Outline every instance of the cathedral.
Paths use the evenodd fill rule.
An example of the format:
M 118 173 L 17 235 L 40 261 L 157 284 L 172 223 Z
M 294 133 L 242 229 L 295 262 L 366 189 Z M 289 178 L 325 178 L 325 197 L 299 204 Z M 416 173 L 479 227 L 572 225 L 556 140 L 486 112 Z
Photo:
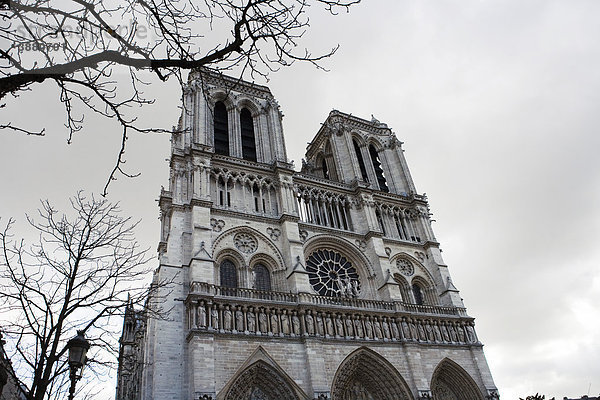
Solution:
M 158 266 L 153 277 L 155 283 L 170 281 L 147 301 L 169 312 L 165 318 L 151 318 L 129 306 L 126 312 L 121 340 L 116 400 L 376 400 L 491 400 L 500 399 L 474 325 L 450 276 L 431 226 L 427 197 L 417 193 L 399 140 L 387 125 L 375 119 L 368 120 L 333 110 L 307 147 L 299 173 L 287 158 L 280 107 L 268 88 L 206 70 L 192 72 L 183 93 L 183 112 L 171 139 L 170 180 L 159 199 L 161 225 Z

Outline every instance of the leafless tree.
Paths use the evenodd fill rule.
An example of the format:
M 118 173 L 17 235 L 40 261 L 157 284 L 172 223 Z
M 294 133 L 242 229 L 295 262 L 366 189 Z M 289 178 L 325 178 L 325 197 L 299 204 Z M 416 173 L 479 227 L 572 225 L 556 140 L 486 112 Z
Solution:
M 82 127 L 84 110 L 90 110 L 103 116 L 117 119 L 122 127 L 121 148 L 108 182 L 119 174 L 130 175 L 123 170 L 123 157 L 128 131 L 149 132 L 162 130 L 139 126 L 129 108 L 152 103 L 152 99 L 145 98 L 142 89 L 151 77 L 142 78 L 141 71 L 149 72 L 164 81 L 173 76 L 183 85 L 182 71 L 207 67 L 221 71 L 234 71 L 240 75 L 262 76 L 296 61 L 307 61 L 319 67 L 319 61 L 334 54 L 337 47 L 316 55 L 301 46 L 301 39 L 309 25 L 308 10 L 311 5 L 324 7 L 332 14 L 345 10 L 361 0 L 65 0 L 61 1 L 39 0 L 3 0 L 11 7 L 0 11 L 0 37 L 5 44 L 0 45 L 0 101 L 9 94 L 17 95 L 24 90 L 32 90 L 39 83 L 50 81 L 56 83 L 56 95 L 65 108 L 69 142 Z M 7 121 L 0 123 L 0 128 L 36 135 L 44 135 L 43 127 L 19 127 Z M 114 76 L 116 72 L 127 71 L 127 85 Z
M 87 367 L 97 374 L 105 374 L 115 362 L 115 356 L 118 352 L 119 316 L 125 312 L 127 305 L 143 309 L 152 317 L 160 316 L 163 311 L 146 307 L 148 296 L 152 296 L 158 288 L 164 288 L 169 282 L 155 282 L 147 287 L 142 282 L 149 272 L 147 250 L 141 250 L 134 238 L 134 230 L 137 224 L 121 215 L 119 205 L 78 194 L 71 199 L 70 215 L 61 214 L 47 201 L 43 201 L 37 217 L 27 217 L 29 224 L 38 234 L 37 243 L 28 246 L 23 240 L 15 240 L 11 233 L 15 220 L 9 220 L 0 234 L 0 329 L 4 332 L 18 381 L 22 384 L 29 400 L 64 398 L 69 381 L 65 343 L 76 334 L 76 330 L 83 330 L 92 346 L 88 354 L 89 360 Z

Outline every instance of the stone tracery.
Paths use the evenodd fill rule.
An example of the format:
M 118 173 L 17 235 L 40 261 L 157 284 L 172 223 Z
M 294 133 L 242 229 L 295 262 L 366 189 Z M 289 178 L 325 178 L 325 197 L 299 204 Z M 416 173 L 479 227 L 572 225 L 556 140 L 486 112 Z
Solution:
M 297 395 L 287 379 L 281 376 L 277 370 L 263 361 L 259 360 L 244 370 L 237 378 L 226 394 L 223 400 L 303 400 Z
M 466 371 L 456 363 L 446 358 L 442 360 L 434 372 L 431 385 L 434 400 L 484 400 L 476 384 Z
M 334 379 L 332 387 L 332 400 L 413 400 L 405 381 L 395 368 L 388 363 L 383 357 L 373 351 L 363 347 L 348 356 L 340 365 Z

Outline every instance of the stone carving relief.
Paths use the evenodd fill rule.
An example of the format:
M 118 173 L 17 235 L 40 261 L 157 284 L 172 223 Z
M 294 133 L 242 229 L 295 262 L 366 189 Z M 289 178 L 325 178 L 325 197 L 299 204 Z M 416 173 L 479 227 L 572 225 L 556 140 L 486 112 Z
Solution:
M 388 257 L 389 258 L 391 254 L 391 248 L 387 247 L 385 247 L 385 252 Z
M 210 224 L 212 228 L 212 230 L 216 232 L 220 232 L 223 228 L 225 226 L 225 222 L 222 220 L 218 220 L 214 218 L 211 218 L 210 220 Z
M 357 238 L 356 242 L 356 246 L 360 249 L 360 251 L 364 252 L 365 251 L 367 247 L 367 243 L 363 240 L 358 240 Z
M 247 233 L 241 232 L 234 236 L 234 244 L 241 252 L 246 254 L 250 254 L 256 251 L 258 246 L 257 240 L 251 235 Z
M 305 230 L 299 230 L 299 234 L 300 238 L 303 243 L 305 242 L 308 236 L 308 232 Z
M 276 241 L 280 237 L 281 233 L 280 229 L 276 228 L 273 228 L 269 227 L 268 229 L 267 227 L 267 232 L 272 240 Z

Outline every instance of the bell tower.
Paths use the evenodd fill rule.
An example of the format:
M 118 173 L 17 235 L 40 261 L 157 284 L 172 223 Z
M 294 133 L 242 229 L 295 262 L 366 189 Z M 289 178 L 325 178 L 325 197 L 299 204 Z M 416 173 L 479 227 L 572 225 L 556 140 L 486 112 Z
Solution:
M 427 198 L 416 191 L 398 138 L 386 124 L 333 110 L 307 148 L 301 171 L 287 161 L 280 108 L 268 88 L 204 70 L 192 73 L 183 95 L 183 113 L 172 135 L 169 189 L 162 190 L 159 202 L 162 228 L 155 281 L 174 282 L 148 301 L 170 311 L 167 319 L 147 319 L 140 340 L 141 382 L 130 385 L 142 389 L 131 397 L 118 394 L 116 399 L 307 400 L 414 400 L 418 399 L 483 400 L 499 398 L 474 326 L 474 319 L 468 315 L 444 261 L 432 229 Z

